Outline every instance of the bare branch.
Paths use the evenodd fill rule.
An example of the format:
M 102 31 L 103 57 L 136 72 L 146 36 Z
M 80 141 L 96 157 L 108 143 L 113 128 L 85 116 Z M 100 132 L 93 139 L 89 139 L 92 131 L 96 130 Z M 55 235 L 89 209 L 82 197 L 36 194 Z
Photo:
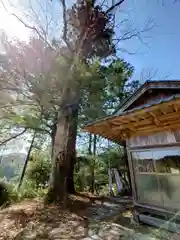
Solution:
M 33 13 L 34 17 L 30 16 L 32 19 L 33 20 L 38 23 L 38 25 L 42 32 L 43 33 L 45 42 L 47 42 L 47 34 L 48 36 L 47 30 L 46 32 L 47 28 L 46 29 L 46 30 L 45 30 L 42 25 L 40 19 L 39 21 L 39 16 L 34 9 L 32 5 L 32 4 L 31 0 L 29 0 L 29 4 L 31 12 Z
M 137 54 L 137 51 L 135 51 L 133 52 L 121 47 L 116 47 L 116 50 L 120 52 L 127 53 L 129 55 L 133 55 Z
M 24 134 L 27 130 L 26 127 L 23 131 L 5 140 L 1 142 L 0 141 L 0 146 L 1 146 L 14 139 L 15 139 L 20 136 Z
M 165 80 L 169 78 L 170 76 L 170 74 L 161 73 L 157 68 L 143 68 L 145 69 L 141 69 L 143 70 L 141 71 L 139 79 L 142 83 L 147 81 L 156 80 L 163 80 L 161 79 Z
M 121 27 L 122 25 L 124 29 L 118 29 L 121 34 L 120 36 L 116 36 L 113 40 L 116 47 L 116 50 L 122 50 L 123 48 L 123 52 L 131 53 L 134 54 L 138 52 L 139 51 L 132 51 L 128 50 L 124 51 L 125 49 L 120 46 L 117 45 L 123 41 L 127 41 L 135 38 L 136 39 L 142 44 L 149 48 L 149 46 L 147 42 L 145 42 L 145 39 L 147 39 L 150 37 L 145 34 L 149 32 L 155 27 L 154 20 L 150 18 L 147 20 L 141 29 L 137 29 L 133 20 L 132 19 L 130 20 L 126 18 L 124 21 L 121 21 L 122 24 L 117 24 L 116 27 Z M 126 23 L 126 27 L 124 28 L 124 24 Z M 130 19 L 130 16 L 129 17 Z
M 43 132 L 48 134 L 51 135 L 51 132 L 48 130 L 43 128 L 37 127 L 33 127 L 29 128 L 29 129 L 33 130 L 32 129 L 38 132 Z M 28 129 L 28 127 L 26 128 Z
M 152 80 L 156 78 L 157 78 L 158 69 L 156 68 L 157 69 L 151 68 L 145 68 L 141 71 L 140 78 L 140 82 L 144 82 Z
M 110 7 L 106 12 L 106 13 L 110 13 L 111 12 L 116 8 L 120 6 L 125 0 L 121 0 L 119 1 L 115 4 Z
M 87 29 L 83 29 L 85 30 L 81 32 L 80 37 L 78 40 L 77 45 L 75 49 L 76 51 L 75 50 L 73 61 L 71 65 L 69 73 L 71 74 L 72 71 L 75 65 L 76 64 L 79 57 L 80 52 L 82 47 L 84 43 L 84 40 L 87 40 L 88 33 L 91 31 L 94 25 L 93 25 Z M 67 30 L 68 32 L 67 25 L 67 19 L 66 15 L 67 11 L 66 7 L 65 0 L 60 0 L 62 4 L 63 10 L 63 15 L 64 31 L 63 33 L 65 42 L 68 44 L 67 37 Z M 59 106 L 63 105 L 64 97 L 67 93 L 67 89 L 69 85 L 69 77 L 67 77 L 64 86 L 61 96 L 62 101 L 61 102 Z M 120 5 L 125 1 L 123 0 L 122 0 L 117 3 L 109 8 L 106 12 L 107 13 L 111 12 L 114 9 Z M 77 95 L 79 100 L 79 96 L 80 86 L 79 89 L 75 89 L 77 90 L 76 95 L 73 100 L 75 100 L 76 102 Z M 69 100 L 72 101 L 72 99 Z M 95 22 L 94 24 L 96 24 Z M 69 49 L 71 49 L 70 47 Z
M 60 0 L 61 4 L 62 4 L 63 12 L 63 26 L 64 24 L 63 29 L 63 39 L 65 42 L 70 51 L 72 51 L 72 49 L 67 38 L 68 27 L 67 24 L 67 10 L 65 0 Z
M 32 26 L 27 23 L 21 18 L 14 13 L 10 12 L 9 11 L 5 5 L 3 1 L 4 0 L 0 0 L 1 3 L 6 12 L 10 15 L 13 16 L 27 28 L 33 31 L 37 34 L 39 38 L 43 40 L 48 46 L 49 47 L 52 49 L 54 49 L 53 47 L 46 38 L 44 38 L 37 28 L 34 26 Z

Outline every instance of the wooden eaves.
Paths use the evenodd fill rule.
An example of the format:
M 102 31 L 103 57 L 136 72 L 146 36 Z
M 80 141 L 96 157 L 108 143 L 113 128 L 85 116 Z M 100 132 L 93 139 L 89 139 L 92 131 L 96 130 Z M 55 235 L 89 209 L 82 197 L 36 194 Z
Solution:
M 131 110 L 125 111 L 121 113 L 117 113 L 111 116 L 101 119 L 100 119 L 95 122 L 87 124 L 82 130 L 88 132 L 99 135 L 114 142 L 119 143 L 123 142 L 130 137 L 135 136 L 146 135 L 150 133 L 164 131 L 162 130 L 180 128 L 180 118 L 179 120 L 180 112 L 180 94 L 178 94 L 173 96 L 165 98 L 161 100 L 155 101 L 151 104 L 146 104 L 140 107 L 135 108 Z
M 149 90 L 161 90 L 159 89 L 167 90 L 165 89 L 171 90 L 176 89 L 180 89 L 180 81 L 178 80 L 173 80 L 169 81 L 165 80 L 160 80 L 158 81 L 147 81 L 130 96 L 127 98 L 125 100 L 114 113 L 114 114 L 116 113 L 118 114 L 123 112 L 127 110 L 128 107 L 140 97 L 146 92 Z

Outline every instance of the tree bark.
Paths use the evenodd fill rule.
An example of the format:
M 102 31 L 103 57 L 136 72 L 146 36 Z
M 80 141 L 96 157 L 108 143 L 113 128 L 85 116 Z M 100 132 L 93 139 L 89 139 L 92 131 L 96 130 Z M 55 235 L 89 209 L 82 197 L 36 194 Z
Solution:
M 88 154 L 91 155 L 92 155 L 92 135 L 93 134 L 89 133 L 89 137 L 88 148 Z
M 96 149 L 97 141 L 97 137 L 98 136 L 94 135 L 93 144 L 93 155 L 96 156 Z
M 77 191 L 75 191 L 74 180 L 74 170 L 75 160 L 74 158 L 76 157 L 72 157 L 70 163 L 70 167 L 67 174 L 67 192 L 71 194 L 73 194 Z
M 76 153 L 75 149 L 76 143 L 77 122 L 78 110 L 69 109 L 65 109 L 61 109 L 59 113 L 58 122 L 56 126 L 56 131 L 53 138 L 53 147 L 52 168 L 50 182 L 50 186 L 49 190 L 48 195 L 50 201 L 65 201 L 67 196 L 67 192 L 75 192 L 74 185 L 73 176 Z
M 31 142 L 27 155 L 23 168 L 20 179 L 18 186 L 18 190 L 19 190 L 23 182 L 23 181 L 27 167 L 30 156 L 33 146 L 36 134 L 35 132 L 34 132 Z
M 73 119 L 71 133 L 71 138 L 69 138 L 69 142 L 68 147 L 70 152 L 71 150 L 71 156 L 70 163 L 68 171 L 67 180 L 67 189 L 68 193 L 74 194 L 75 193 L 74 178 L 74 167 L 76 163 L 76 145 L 77 127 L 78 115 L 78 111 L 77 109 L 73 111 L 72 116 Z
M 96 159 L 95 161 L 96 151 L 96 143 L 97 137 L 95 134 L 93 137 L 93 155 L 91 169 L 91 193 L 94 194 L 95 188 L 95 163 Z

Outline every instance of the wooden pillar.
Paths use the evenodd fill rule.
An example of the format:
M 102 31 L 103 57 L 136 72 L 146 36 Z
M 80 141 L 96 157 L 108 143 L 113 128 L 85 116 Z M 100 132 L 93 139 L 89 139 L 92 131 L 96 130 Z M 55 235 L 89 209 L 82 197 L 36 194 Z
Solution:
M 126 143 L 125 141 L 123 145 L 124 151 L 125 164 L 128 170 L 128 172 L 127 173 L 130 186 L 130 191 L 132 196 L 132 182 L 130 173 L 130 169 L 128 159 L 127 148 L 126 147 Z

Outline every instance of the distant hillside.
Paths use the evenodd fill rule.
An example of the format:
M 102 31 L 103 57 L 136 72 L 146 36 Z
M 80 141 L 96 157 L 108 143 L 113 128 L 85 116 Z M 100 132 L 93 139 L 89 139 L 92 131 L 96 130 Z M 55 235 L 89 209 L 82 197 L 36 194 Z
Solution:
M 0 158 L 0 177 L 4 177 L 4 176 L 9 180 L 15 177 L 19 177 L 18 176 L 22 170 L 22 168 L 24 164 L 26 158 L 26 154 L 22 153 L 10 153 L 12 154 L 1 155 Z

